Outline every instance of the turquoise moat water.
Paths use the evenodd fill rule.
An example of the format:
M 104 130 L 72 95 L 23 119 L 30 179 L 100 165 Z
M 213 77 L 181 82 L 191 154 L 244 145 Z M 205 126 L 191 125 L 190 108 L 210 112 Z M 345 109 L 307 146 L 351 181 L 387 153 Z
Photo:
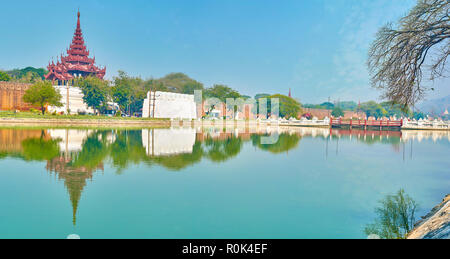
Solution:
M 245 128 L 213 128 L 127 129 L 122 130 L 98 129 L 0 128 L 0 238 L 65 238 L 72 233 L 84 238 L 367 238 L 363 228 L 376 218 L 375 209 L 384 196 L 402 189 L 419 203 L 418 217 L 424 215 L 450 191 L 449 132 L 372 132 L 303 128 L 277 129 L 251 129 Z M 261 144 L 261 137 L 278 134 L 276 144 Z

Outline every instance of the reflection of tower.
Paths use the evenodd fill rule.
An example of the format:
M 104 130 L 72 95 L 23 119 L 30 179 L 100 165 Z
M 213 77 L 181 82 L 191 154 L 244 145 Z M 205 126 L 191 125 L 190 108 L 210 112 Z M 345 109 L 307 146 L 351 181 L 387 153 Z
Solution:
M 73 224 L 76 225 L 76 215 L 78 206 L 81 196 L 83 190 L 86 185 L 86 179 L 92 179 L 93 171 L 98 169 L 103 170 L 103 164 L 101 164 L 94 170 L 83 167 L 75 168 L 71 166 L 71 158 L 67 159 L 61 156 L 48 161 L 47 164 L 46 169 L 51 172 L 54 172 L 58 174 L 58 179 L 63 180 L 69 194 L 69 195 L 73 210 Z

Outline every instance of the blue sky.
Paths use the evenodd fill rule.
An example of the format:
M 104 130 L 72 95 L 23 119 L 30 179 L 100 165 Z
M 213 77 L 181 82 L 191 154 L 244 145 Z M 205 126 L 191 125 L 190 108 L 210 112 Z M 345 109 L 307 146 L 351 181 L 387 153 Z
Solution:
M 87 45 L 99 64 L 107 66 L 107 78 L 111 79 L 121 69 L 132 75 L 146 78 L 163 76 L 171 72 L 183 72 L 208 86 L 218 83 L 228 85 L 245 94 L 253 95 L 257 93 L 287 93 L 291 87 L 293 95 L 305 103 L 315 103 L 330 100 L 363 100 L 378 99 L 379 92 L 370 88 L 365 62 L 368 47 L 379 27 L 404 15 L 415 4 L 415 0 L 271 0 L 228 0 L 110 1 L 42 1 L 3 1 L 0 22 L 2 29 L 0 44 L 0 69 L 21 68 L 27 66 L 44 67 L 52 57 L 56 57 L 69 46 L 76 24 L 76 11 L 79 6 L 81 13 L 81 24 Z M 428 96 L 434 98 L 450 94 L 449 81 L 442 80 L 433 86 L 437 89 Z

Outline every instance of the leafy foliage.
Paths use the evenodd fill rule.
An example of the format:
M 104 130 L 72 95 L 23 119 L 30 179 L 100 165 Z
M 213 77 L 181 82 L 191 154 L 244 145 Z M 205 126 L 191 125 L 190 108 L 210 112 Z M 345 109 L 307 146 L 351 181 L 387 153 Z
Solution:
M 25 83 L 35 83 L 41 81 L 45 79 L 44 76 L 49 72 L 43 68 L 25 67 L 27 68 L 21 69 L 14 69 L 6 72 L 11 78 L 12 81 L 20 82 Z
M 102 80 L 97 77 L 93 76 L 89 76 L 89 77 L 78 80 L 76 84 L 79 88 L 80 87 L 83 93 L 83 100 L 87 105 L 95 110 L 99 110 L 103 107 L 104 108 L 107 104 L 110 89 L 106 81 Z
M 289 118 L 293 117 L 294 118 L 298 118 L 302 111 L 301 105 L 299 102 L 292 98 L 284 95 L 279 94 L 275 94 L 268 97 L 268 112 L 272 114 L 271 103 L 271 99 L 275 98 L 279 99 L 279 113 L 280 117 Z
M 150 85 L 145 83 L 141 78 L 137 77 L 132 77 L 128 76 L 125 72 L 119 71 L 119 76 L 114 78 L 115 85 L 112 88 L 112 98 L 119 106 L 123 114 L 127 113 L 130 115 L 140 111 L 142 109 L 142 105 L 147 93 L 150 89 Z
M 335 106 L 332 111 L 331 114 L 334 117 L 343 117 L 345 114 L 343 109 L 339 106 Z
M 367 235 L 375 234 L 384 239 L 404 239 L 408 233 L 412 230 L 415 222 L 415 215 L 418 205 L 410 196 L 406 194 L 404 190 L 400 189 L 395 195 L 388 195 L 380 201 L 380 206 L 375 211 L 378 216 L 374 223 L 367 225 L 364 231 Z
M 240 93 L 233 89 L 225 85 L 216 84 L 216 85 L 206 89 L 203 93 L 204 97 L 207 98 L 216 98 L 220 100 L 225 103 L 227 98 L 237 98 L 241 97 Z
M 302 106 L 306 108 L 321 109 L 327 109 L 331 110 L 333 109 L 335 105 L 333 103 L 329 102 L 325 102 L 321 104 L 306 104 Z
M 2 71 L 0 71 L 0 81 L 10 81 L 11 79 L 11 77 L 6 73 Z
M 361 103 L 360 108 L 361 111 L 365 112 L 368 117 L 373 116 L 376 118 L 379 118 L 387 115 L 387 111 L 379 104 L 374 101 L 368 101 L 370 102 Z
M 255 100 L 259 100 L 261 98 L 266 98 L 270 96 L 270 94 L 262 93 L 258 94 L 256 94 L 254 98 Z
M 170 73 L 164 77 L 157 80 L 157 81 L 163 85 L 166 90 L 167 88 L 170 92 L 174 92 L 186 94 L 194 94 L 194 90 L 203 90 L 203 84 L 193 79 L 182 73 Z
M 23 97 L 24 102 L 30 103 L 41 108 L 42 114 L 45 114 L 45 105 L 50 105 L 60 107 L 62 106 L 61 99 L 62 97 L 60 93 L 52 86 L 51 82 L 45 81 L 41 81 L 36 83 L 29 88 L 25 93 Z

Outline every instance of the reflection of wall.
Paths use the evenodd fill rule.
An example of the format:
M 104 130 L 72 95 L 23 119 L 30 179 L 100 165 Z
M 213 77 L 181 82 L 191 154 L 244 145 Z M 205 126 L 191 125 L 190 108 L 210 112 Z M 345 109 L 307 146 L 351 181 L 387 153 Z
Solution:
M 34 138 L 38 138 L 42 137 L 48 141 L 49 137 L 46 130 L 27 130 L 5 129 L 0 129 L 0 151 L 7 152 L 19 152 L 23 151 L 22 142 L 27 139 Z
M 448 139 L 446 140 L 450 141 L 450 131 L 433 131 L 427 130 L 429 131 L 413 130 L 402 130 L 402 139 L 405 141 L 412 140 L 416 140 L 416 139 L 420 142 L 425 139 L 429 139 L 430 138 L 435 142 L 438 140 Z
M 149 101 L 150 93 L 151 92 L 147 93 L 147 97 L 144 101 L 143 108 L 143 112 L 142 116 L 145 117 L 153 117 L 153 98 L 155 98 L 154 113 L 154 118 L 193 119 L 197 118 L 197 107 L 194 101 L 194 95 L 180 94 L 176 93 L 162 92 L 156 91 L 155 97 L 153 92 L 151 93 L 150 104 Z
M 162 156 L 178 154 L 185 153 L 192 153 L 195 142 L 196 137 L 196 133 L 195 129 L 191 128 L 181 128 L 179 129 L 152 129 L 148 130 L 146 129 L 142 130 L 142 138 L 143 146 L 145 147 L 147 155 L 154 156 Z
M 82 150 L 82 145 L 84 141 L 92 132 L 92 130 L 85 130 L 65 129 L 50 129 L 48 131 L 50 135 L 53 139 L 60 139 L 63 141 L 59 142 L 60 150 L 64 152 L 70 153 L 71 152 L 78 152 Z

